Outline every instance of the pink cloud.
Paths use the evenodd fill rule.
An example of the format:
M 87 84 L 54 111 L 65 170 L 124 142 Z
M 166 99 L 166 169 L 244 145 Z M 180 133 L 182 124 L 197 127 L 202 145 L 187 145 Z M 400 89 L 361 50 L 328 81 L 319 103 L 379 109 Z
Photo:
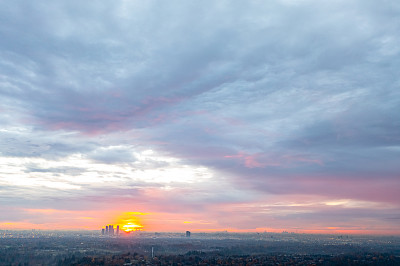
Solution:
M 323 164 L 322 160 L 318 159 L 310 158 L 304 155 L 291 155 L 285 154 L 283 155 L 275 154 L 259 153 L 249 154 L 245 152 L 239 152 L 238 154 L 232 155 L 224 155 L 225 158 L 235 158 L 239 159 L 243 163 L 245 167 L 250 168 L 263 168 L 271 166 L 272 167 L 292 167 L 299 163 L 310 164 L 316 164 L 322 166 Z

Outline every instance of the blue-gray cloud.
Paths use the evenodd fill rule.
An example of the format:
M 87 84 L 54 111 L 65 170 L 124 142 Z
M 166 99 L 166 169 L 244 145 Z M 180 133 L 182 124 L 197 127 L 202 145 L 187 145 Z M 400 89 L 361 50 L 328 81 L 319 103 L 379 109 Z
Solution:
M 309 194 L 399 203 L 399 196 L 393 194 L 400 186 L 398 179 L 400 152 L 400 89 L 399 23 L 400 5 L 395 1 L 332 1 L 328 3 L 316 1 L 231 2 L 195 1 L 189 2 L 129 1 L 64 1 L 49 3 L 42 1 L 20 1 L 0 3 L 0 123 L 4 126 L 0 132 L 0 155 L 5 157 L 36 158 L 61 161 L 69 156 L 79 154 L 95 163 L 122 165 L 136 169 L 167 168 L 171 163 L 149 159 L 139 164 L 134 152 L 152 149 L 163 155 L 178 158 L 187 165 L 207 167 L 234 187 L 261 193 L 282 195 Z M 26 173 L 77 173 L 84 169 L 67 166 L 47 167 L 27 165 Z M 367 185 L 376 186 L 382 186 L 375 195 Z M 343 182 L 349 187 L 341 190 Z

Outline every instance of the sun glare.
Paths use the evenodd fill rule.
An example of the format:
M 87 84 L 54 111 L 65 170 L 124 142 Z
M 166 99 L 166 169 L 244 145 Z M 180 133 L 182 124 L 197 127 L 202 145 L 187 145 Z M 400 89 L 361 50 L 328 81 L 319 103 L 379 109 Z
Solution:
M 133 223 L 128 223 L 126 224 L 125 224 L 121 226 L 122 230 L 126 232 L 130 232 L 140 230 L 144 227 L 141 225 L 140 225 Z
M 120 224 L 120 227 L 122 231 L 129 232 L 143 230 L 144 228 L 140 218 L 137 216 L 141 216 L 146 215 L 146 213 L 136 212 L 123 212 L 118 219 L 118 224 Z

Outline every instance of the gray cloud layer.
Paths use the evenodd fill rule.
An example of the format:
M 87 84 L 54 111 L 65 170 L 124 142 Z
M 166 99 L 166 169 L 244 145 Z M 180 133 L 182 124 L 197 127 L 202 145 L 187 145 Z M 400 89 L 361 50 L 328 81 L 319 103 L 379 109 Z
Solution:
M 138 159 L 132 152 L 153 149 L 163 155 L 181 159 L 183 163 L 194 166 L 203 165 L 237 189 L 247 189 L 248 193 L 294 195 L 312 194 L 342 199 L 367 200 L 397 204 L 395 212 L 399 213 L 400 165 L 400 74 L 399 22 L 400 6 L 396 1 L 274 1 L 270 2 L 210 1 L 145 1 L 55 1 L 21 1 L 0 3 L 0 121 L 4 130 L 0 132 L 0 154 L 5 157 L 38 158 L 61 160 L 78 153 L 94 163 L 119 164 L 143 169 L 169 167 L 170 163 L 151 160 L 134 166 Z M 65 166 L 44 168 L 25 164 L 25 171 L 32 174 L 45 171 L 56 173 L 85 173 L 84 169 Z

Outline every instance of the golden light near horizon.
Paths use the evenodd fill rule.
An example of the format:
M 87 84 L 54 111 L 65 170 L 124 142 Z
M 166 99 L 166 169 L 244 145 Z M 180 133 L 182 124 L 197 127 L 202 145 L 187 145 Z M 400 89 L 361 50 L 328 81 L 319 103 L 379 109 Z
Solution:
M 128 232 L 136 231 L 144 229 L 143 228 L 143 226 L 141 225 L 130 222 L 129 223 L 122 225 L 121 228 L 123 231 Z
M 143 224 L 137 216 L 138 216 L 146 215 L 148 213 L 134 212 L 124 212 L 118 219 L 118 224 L 120 224 L 120 228 L 125 232 L 129 232 L 143 230 L 144 228 Z

